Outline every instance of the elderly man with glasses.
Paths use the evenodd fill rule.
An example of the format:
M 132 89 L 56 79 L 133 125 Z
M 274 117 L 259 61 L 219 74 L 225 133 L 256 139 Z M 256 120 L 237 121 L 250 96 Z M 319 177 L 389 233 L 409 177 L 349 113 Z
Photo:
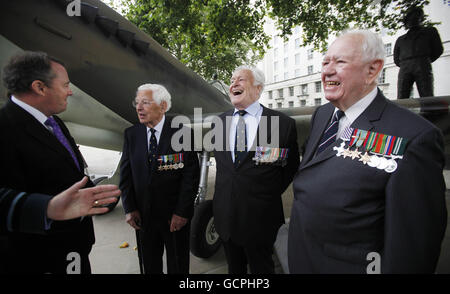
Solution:
M 171 126 L 172 117 L 165 116 L 171 105 L 171 96 L 164 86 L 156 84 L 145 84 L 138 88 L 135 100 L 131 103 L 136 109 L 139 123 L 125 130 L 123 152 L 120 170 L 121 174 L 120 185 L 123 192 L 122 199 L 127 223 L 136 230 L 139 258 L 142 273 L 151 274 L 163 272 L 163 253 L 165 248 L 167 257 L 167 273 L 189 273 L 189 248 L 190 220 L 193 214 L 194 202 L 199 180 L 199 166 L 198 159 L 192 147 L 188 150 L 183 149 L 175 151 L 171 143 L 171 138 L 180 128 Z

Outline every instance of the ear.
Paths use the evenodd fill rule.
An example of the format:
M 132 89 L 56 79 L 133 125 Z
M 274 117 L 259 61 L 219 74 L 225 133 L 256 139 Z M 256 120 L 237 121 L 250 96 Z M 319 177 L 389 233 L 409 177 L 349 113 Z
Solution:
M 33 92 L 38 95 L 42 95 L 41 96 L 45 95 L 45 90 L 46 86 L 42 81 L 38 80 L 34 80 L 31 84 L 30 88 L 32 92 Z
M 161 109 L 163 112 L 164 114 L 167 110 L 167 103 L 166 101 L 162 101 L 160 104 Z
M 378 76 L 379 73 L 382 69 L 384 65 L 384 61 L 381 59 L 377 59 L 372 61 L 368 64 L 368 73 L 366 81 L 367 84 L 372 84 Z

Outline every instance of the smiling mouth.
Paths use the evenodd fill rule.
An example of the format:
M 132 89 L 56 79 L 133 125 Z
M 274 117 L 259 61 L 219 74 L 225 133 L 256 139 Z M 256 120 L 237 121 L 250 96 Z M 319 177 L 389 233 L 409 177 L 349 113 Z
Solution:
M 328 81 L 324 83 L 328 86 L 339 86 L 340 84 L 340 82 L 334 81 Z
M 244 92 L 241 90 L 233 90 L 232 93 L 235 97 L 236 96 L 241 94 Z

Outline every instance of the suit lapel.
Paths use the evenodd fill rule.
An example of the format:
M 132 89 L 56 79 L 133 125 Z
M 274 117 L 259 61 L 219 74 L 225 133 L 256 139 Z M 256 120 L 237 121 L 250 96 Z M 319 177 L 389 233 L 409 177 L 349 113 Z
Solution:
M 352 128 L 355 128 L 369 131 L 374 128 L 374 122 L 380 120 L 385 107 L 387 104 L 386 99 L 379 89 L 377 95 L 370 105 L 365 109 L 351 125 Z M 336 151 L 332 148 L 341 144 L 342 140 L 338 139 L 335 143 L 312 159 L 299 168 L 303 169 L 318 163 L 336 155 Z M 310 146 L 308 146 L 309 152 L 308 156 L 311 157 L 316 151 L 318 143 L 325 129 L 327 123 L 323 126 L 323 118 L 321 118 L 320 124 L 321 132 L 313 134 L 319 138 L 319 139 L 315 138 L 318 141 L 313 143 L 315 144 Z M 331 118 L 331 113 L 329 113 L 328 120 Z M 314 148 L 310 147 L 314 145 Z
M 164 155 L 169 154 L 169 150 L 171 141 L 172 131 L 170 124 L 171 119 L 166 116 L 163 126 L 160 138 L 158 143 L 157 152 L 158 155 Z
M 325 110 L 321 112 L 317 112 L 315 120 L 316 120 L 315 124 L 314 129 L 311 130 L 310 137 L 308 141 L 307 151 L 302 162 L 302 166 L 314 162 L 318 156 L 314 157 L 317 147 L 324 132 L 329 123 L 335 108 L 330 102 L 329 104 L 325 105 Z M 326 153 L 326 150 L 321 153 Z
M 30 114 L 26 111 L 11 101 L 8 101 L 7 107 L 12 114 L 12 118 L 16 121 L 18 126 L 22 126 L 26 133 L 40 143 L 46 146 L 51 150 L 63 156 L 66 161 L 72 166 L 78 170 L 75 164 L 73 159 L 70 154 L 67 150 L 58 140 L 55 136 Z M 71 142 L 70 137 L 65 130 L 65 127 L 58 122 L 62 129 L 64 134 L 70 143 Z M 74 149 L 72 142 L 71 145 L 76 155 L 78 148 Z M 77 158 L 81 164 L 82 162 L 77 154 Z
M 221 116 L 223 128 L 222 139 L 223 137 L 223 152 L 217 152 L 218 155 L 222 154 L 224 158 L 223 159 L 226 165 L 233 166 L 234 169 L 234 163 L 232 159 L 230 147 L 230 143 L 229 140 L 230 136 L 231 120 L 234 110 L 231 110 L 226 112 Z M 227 125 L 227 117 L 229 117 L 229 122 Z

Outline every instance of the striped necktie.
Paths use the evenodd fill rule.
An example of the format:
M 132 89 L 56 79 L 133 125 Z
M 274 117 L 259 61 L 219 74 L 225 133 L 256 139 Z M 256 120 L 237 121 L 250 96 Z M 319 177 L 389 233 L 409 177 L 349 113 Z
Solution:
M 344 112 L 340 110 L 337 110 L 334 114 L 332 120 L 330 124 L 325 131 L 322 137 L 318 147 L 317 150 L 317 154 L 318 154 L 324 150 L 329 146 L 336 141 L 336 138 L 339 127 L 339 120 L 344 116 Z
M 235 161 L 234 160 L 235 167 L 238 167 L 245 157 L 247 153 L 247 145 L 246 130 L 246 126 L 245 121 L 243 117 L 247 112 L 244 110 L 238 110 L 239 116 L 236 128 L 235 147 L 234 149 Z
M 44 123 L 46 126 L 50 126 L 52 130 L 53 133 L 58 140 L 67 150 L 70 154 L 72 158 L 78 169 L 79 170 L 80 170 L 80 166 L 75 154 L 67 139 L 64 135 L 60 127 L 56 121 L 53 117 L 49 117 Z

